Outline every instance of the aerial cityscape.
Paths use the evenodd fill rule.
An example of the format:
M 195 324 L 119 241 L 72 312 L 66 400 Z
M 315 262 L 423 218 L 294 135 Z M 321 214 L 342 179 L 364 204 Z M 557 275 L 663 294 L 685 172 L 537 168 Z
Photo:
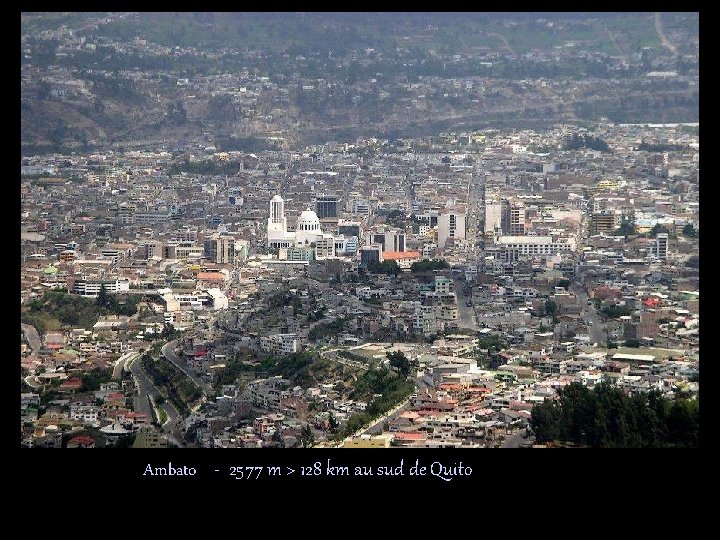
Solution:
M 699 447 L 699 13 L 38 13 L 21 14 L 21 335 L 21 446 L 27 448 L 426 448 Z

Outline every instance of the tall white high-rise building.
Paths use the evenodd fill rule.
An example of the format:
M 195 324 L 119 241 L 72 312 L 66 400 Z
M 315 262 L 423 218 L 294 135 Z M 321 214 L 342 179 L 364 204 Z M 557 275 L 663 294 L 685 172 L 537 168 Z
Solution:
M 279 195 L 275 195 L 270 202 L 270 215 L 267 221 L 267 247 L 281 248 L 288 247 L 294 243 L 294 234 L 287 231 L 287 219 L 284 213 L 284 201 Z
M 393 251 L 398 252 L 406 252 L 406 241 L 405 232 L 399 231 L 394 233 L 392 238 L 393 244 Z
M 658 233 L 656 239 L 656 247 L 655 249 L 657 257 L 662 261 L 667 261 L 668 243 L 668 233 Z
M 452 210 L 446 209 L 438 217 L 438 248 L 443 249 L 445 248 L 449 239 L 465 239 L 465 228 L 466 214 L 457 212 Z
M 485 206 L 485 218 L 484 233 L 493 233 L 501 229 L 501 225 L 502 207 L 500 203 L 495 201 L 489 202 L 488 201 Z

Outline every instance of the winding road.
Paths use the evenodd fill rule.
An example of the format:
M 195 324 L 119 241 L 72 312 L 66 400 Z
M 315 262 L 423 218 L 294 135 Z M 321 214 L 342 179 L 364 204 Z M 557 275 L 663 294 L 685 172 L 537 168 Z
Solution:
M 126 363 L 131 362 L 138 357 L 140 353 L 134 351 L 130 351 L 119 357 L 114 366 L 113 371 L 112 378 L 117 380 L 122 378 L 122 373 L 125 368 Z
M 517 56 L 516 52 L 514 50 L 510 45 L 507 39 L 502 34 L 496 33 L 489 33 L 486 35 L 497 37 L 501 40 L 505 47 L 512 55 Z
M 607 29 L 606 31 L 610 40 L 618 52 L 621 58 L 623 63 L 625 66 L 629 65 L 629 61 L 625 53 L 619 45 L 614 35 L 611 30 Z
M 178 339 L 167 343 L 161 348 L 162 355 L 196 384 L 202 391 L 205 396 L 212 391 L 210 385 L 203 380 L 189 368 L 185 362 L 175 353 L 175 345 L 182 340 Z
M 127 363 L 128 369 L 131 373 L 137 389 L 137 394 L 134 398 L 133 409 L 137 412 L 144 413 L 150 418 L 155 418 L 154 405 L 157 399 L 161 394 L 157 388 L 144 371 L 141 366 L 141 362 L 135 357 Z M 184 445 L 181 443 L 182 437 L 180 431 L 182 424 L 182 417 L 170 401 L 166 401 L 160 406 L 167 415 L 167 420 L 162 426 L 163 432 L 172 443 L 180 447 Z
M 671 43 L 665 35 L 663 30 L 660 12 L 656 12 L 654 16 L 654 23 L 656 32 L 661 42 L 662 46 L 669 50 L 673 55 L 677 56 L 678 54 L 677 48 Z

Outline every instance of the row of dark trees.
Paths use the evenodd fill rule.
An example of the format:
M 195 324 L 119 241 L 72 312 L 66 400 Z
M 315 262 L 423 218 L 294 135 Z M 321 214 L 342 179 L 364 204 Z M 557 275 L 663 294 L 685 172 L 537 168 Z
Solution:
M 605 381 L 591 390 L 579 383 L 573 383 L 558 391 L 559 399 L 555 401 L 548 400 L 533 408 L 531 422 L 538 443 L 555 441 L 593 447 L 624 447 L 629 448 L 652 447 L 699 447 L 699 408 L 697 400 L 664 398 L 659 392 L 638 393 L 628 396 L 620 389 Z
M 590 135 L 584 134 L 573 133 L 569 139 L 563 144 L 563 149 L 568 150 L 575 150 L 583 148 L 587 148 L 604 152 L 610 151 L 608 144 L 602 139 Z
M 449 264 L 443 259 L 437 260 L 421 259 L 423 260 L 412 263 L 411 268 L 411 272 L 415 273 L 431 271 L 436 270 L 441 270 L 449 268 Z
M 689 149 L 686 145 L 672 144 L 667 143 L 655 144 L 642 141 L 635 149 L 640 151 L 659 152 L 682 151 Z
M 206 175 L 236 175 L 241 168 L 241 163 L 236 161 L 218 162 L 212 160 L 208 160 L 192 162 L 187 160 L 181 162 L 172 164 L 169 168 L 167 172 L 170 176 L 179 174 L 181 172 L 185 172 L 193 174 Z
M 622 316 L 626 316 L 632 314 L 632 309 L 626 306 L 610 305 L 602 308 L 602 313 L 608 318 L 612 319 L 616 319 Z
M 381 262 L 375 261 L 371 261 L 367 266 L 367 271 L 371 273 L 380 274 L 384 274 L 396 276 L 402 272 L 397 262 L 393 260 L 388 260 Z

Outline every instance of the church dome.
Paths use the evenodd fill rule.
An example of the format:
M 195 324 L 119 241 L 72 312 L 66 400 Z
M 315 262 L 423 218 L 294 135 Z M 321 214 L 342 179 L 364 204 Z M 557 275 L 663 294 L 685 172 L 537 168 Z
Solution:
M 314 211 L 307 209 L 301 213 L 297 221 L 296 231 L 305 231 L 320 232 L 320 223 L 319 219 L 317 215 Z

